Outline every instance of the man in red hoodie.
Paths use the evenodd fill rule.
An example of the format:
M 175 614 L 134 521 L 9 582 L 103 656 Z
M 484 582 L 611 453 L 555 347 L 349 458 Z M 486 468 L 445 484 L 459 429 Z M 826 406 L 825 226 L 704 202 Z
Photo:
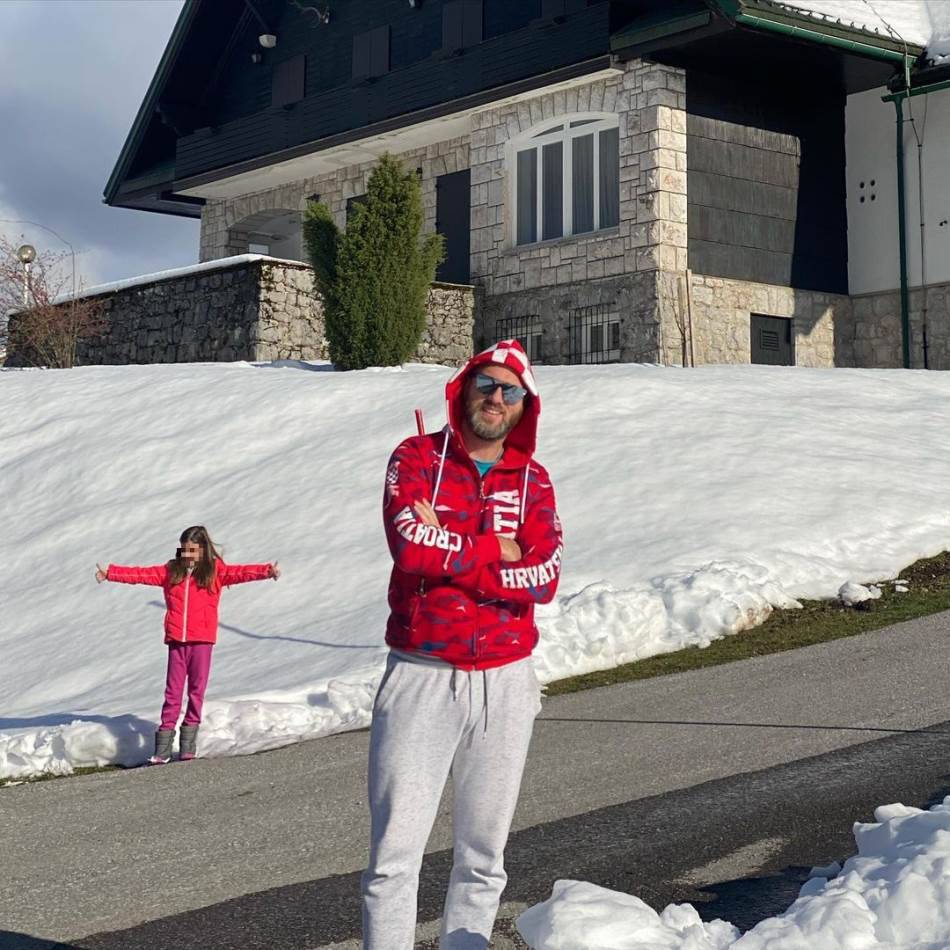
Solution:
M 529 657 L 538 640 L 533 606 L 553 600 L 560 572 L 562 541 L 553 488 L 546 470 L 533 458 L 540 407 L 539 392 L 526 355 L 518 342 L 509 339 L 477 355 L 451 377 L 446 387 L 448 424 L 441 432 L 408 438 L 394 452 L 387 471 L 384 502 L 385 531 L 394 563 L 389 586 L 388 664 L 375 701 L 369 759 L 369 800 L 372 825 L 370 863 L 363 877 L 363 931 L 366 950 L 409 950 L 414 943 L 417 883 L 424 851 L 448 774 L 454 781 L 454 862 L 444 908 L 440 947 L 463 950 L 487 948 L 506 878 L 503 857 L 535 717 L 540 708 L 540 688 Z

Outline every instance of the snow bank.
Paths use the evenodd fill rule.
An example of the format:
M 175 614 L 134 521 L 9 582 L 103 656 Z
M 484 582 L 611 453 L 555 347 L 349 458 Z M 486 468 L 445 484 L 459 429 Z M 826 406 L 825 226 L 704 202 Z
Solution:
M 950 943 L 950 803 L 950 797 L 928 811 L 896 804 L 879 807 L 875 812 L 876 823 L 853 826 L 859 854 L 849 859 L 834 880 L 815 876 L 802 887 L 799 897 L 783 916 L 763 920 L 742 937 L 732 925 L 719 920 L 704 924 L 691 905 L 670 905 L 659 915 L 637 898 L 581 882 L 557 881 L 550 899 L 525 911 L 517 920 L 517 928 L 533 950 L 658 950 L 662 948 L 698 950 L 944 950 Z
M 225 591 L 199 749 L 206 755 L 246 753 L 366 725 L 383 663 L 389 557 L 379 516 L 388 453 L 414 429 L 413 408 L 422 407 L 430 430 L 443 425 L 445 368 L 429 365 L 338 374 L 322 363 L 95 366 L 66 371 L 0 371 L 0 447 L 5 515 L 0 550 L 5 575 L 0 594 L 0 778 L 142 759 L 152 740 L 164 682 L 161 591 L 93 582 L 94 562 L 156 564 L 168 559 L 184 526 L 204 522 L 232 562 L 280 559 L 282 580 L 243 585 Z M 539 456 L 554 477 L 566 539 L 560 597 L 537 612 L 542 639 L 535 660 L 542 681 L 599 669 L 737 633 L 802 597 L 834 597 L 845 582 L 871 583 L 895 576 L 907 563 L 950 547 L 950 440 L 945 439 L 950 374 L 764 367 L 708 367 L 692 370 L 616 364 L 598 367 L 538 367 L 544 403 Z

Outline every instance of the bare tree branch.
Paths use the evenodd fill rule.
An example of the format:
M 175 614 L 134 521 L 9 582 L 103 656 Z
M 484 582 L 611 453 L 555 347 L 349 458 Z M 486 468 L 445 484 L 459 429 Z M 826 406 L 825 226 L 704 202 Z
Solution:
M 16 363 L 59 368 L 71 368 L 75 363 L 77 343 L 81 339 L 99 336 L 107 329 L 100 302 L 93 299 L 73 299 L 66 293 L 70 280 L 63 266 L 66 254 L 40 251 L 31 266 L 28 285 L 26 271 L 17 256 L 17 244 L 0 234 L 0 348 L 6 345 L 8 361 L 12 358 Z M 5 326 L 7 339 L 2 339 Z

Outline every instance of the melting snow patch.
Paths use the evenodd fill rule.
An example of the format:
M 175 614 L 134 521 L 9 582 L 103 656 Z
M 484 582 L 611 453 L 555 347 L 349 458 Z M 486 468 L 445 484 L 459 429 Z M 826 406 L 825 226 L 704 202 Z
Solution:
M 865 586 L 852 582 L 847 582 L 840 587 L 838 591 L 838 597 L 841 602 L 848 606 L 855 606 L 870 600 L 878 599 L 882 596 L 882 592 L 880 588 L 873 585 Z

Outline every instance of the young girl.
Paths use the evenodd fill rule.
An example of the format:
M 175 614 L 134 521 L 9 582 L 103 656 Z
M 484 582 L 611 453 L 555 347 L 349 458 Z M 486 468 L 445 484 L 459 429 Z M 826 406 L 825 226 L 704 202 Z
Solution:
M 186 677 L 188 682 L 188 703 L 181 729 L 179 748 L 181 761 L 195 759 L 197 736 L 205 690 L 209 675 L 212 649 L 217 637 L 218 607 L 222 588 L 234 584 L 280 577 L 278 564 L 227 565 L 222 561 L 204 526 L 192 526 L 181 534 L 176 557 L 163 565 L 143 567 L 109 565 L 106 570 L 97 564 L 96 580 L 163 587 L 166 607 L 164 622 L 165 642 L 168 646 L 166 686 L 159 729 L 156 734 L 154 753 L 149 760 L 150 764 L 164 764 L 170 761 Z

